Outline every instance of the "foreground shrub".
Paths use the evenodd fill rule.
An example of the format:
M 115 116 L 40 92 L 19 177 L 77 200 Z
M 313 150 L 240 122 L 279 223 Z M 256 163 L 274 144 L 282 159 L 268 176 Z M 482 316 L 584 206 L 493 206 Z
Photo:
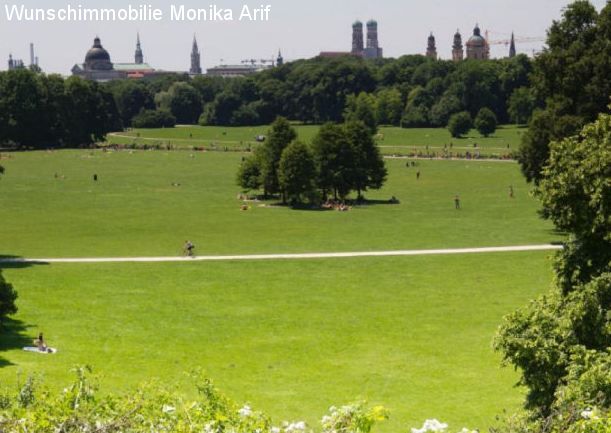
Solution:
M 187 399 L 177 393 L 153 384 L 146 385 L 126 395 L 98 394 L 98 386 L 92 381 L 89 367 L 80 367 L 75 369 L 76 378 L 73 384 L 58 394 L 45 389 L 39 380 L 30 378 L 14 393 L 0 391 L 0 433 L 33 432 L 41 433 L 114 432 L 145 433 L 157 432 L 252 433 L 308 433 L 312 431 L 303 421 L 285 422 L 275 426 L 265 414 L 254 410 L 248 405 L 238 405 L 220 392 L 209 379 L 197 372 L 190 375 L 198 394 L 196 399 Z M 387 418 L 387 411 L 379 406 L 369 410 L 362 404 L 355 404 L 336 409 L 331 407 L 330 414 L 323 418 L 323 432 L 369 433 L 376 422 Z

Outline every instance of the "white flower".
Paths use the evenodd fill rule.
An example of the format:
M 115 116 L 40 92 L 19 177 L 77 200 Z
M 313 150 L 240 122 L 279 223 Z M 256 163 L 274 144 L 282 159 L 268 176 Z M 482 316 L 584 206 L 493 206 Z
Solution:
M 278 427 L 273 426 L 272 428 L 271 426 L 271 433 L 280 433 L 281 431 L 282 430 Z
M 238 412 L 240 416 L 247 417 L 251 415 L 252 413 L 250 406 L 246 405 L 239 409 L 239 411 Z
M 325 424 L 331 421 L 333 419 L 330 416 L 326 415 L 321 419 L 321 423 L 324 424 Z
M 596 414 L 596 408 L 592 409 L 590 408 L 588 408 L 581 412 L 581 416 L 582 418 L 591 420 L 592 419 L 598 419 L 597 415 Z
M 424 421 L 423 427 L 419 429 L 413 428 L 411 430 L 412 433 L 438 432 L 443 433 L 447 428 L 449 424 L 442 423 L 436 419 L 433 419 Z
M 162 412 L 165 413 L 171 413 L 175 411 L 177 409 L 174 407 L 169 405 L 165 405 L 165 403 L 162 408 Z

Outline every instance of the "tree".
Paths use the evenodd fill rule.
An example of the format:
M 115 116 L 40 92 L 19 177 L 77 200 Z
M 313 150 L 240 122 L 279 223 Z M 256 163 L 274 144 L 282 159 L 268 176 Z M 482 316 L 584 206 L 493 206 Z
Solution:
M 132 119 L 132 126 L 135 128 L 173 128 L 176 123 L 176 118 L 167 110 L 162 109 L 156 110 L 143 110 Z
M 319 130 L 313 141 L 314 156 L 318 174 L 318 187 L 322 190 L 323 199 L 326 199 L 329 193 L 332 193 L 335 199 L 344 198 L 348 195 L 353 188 L 355 181 L 355 163 L 356 157 L 354 149 L 347 135 L 346 130 L 342 125 L 330 124 L 324 124 Z
M 306 145 L 298 141 L 294 141 L 289 146 L 285 148 L 282 154 L 278 170 L 279 184 L 285 198 L 293 204 L 301 204 L 306 197 L 311 201 L 315 191 L 316 169 L 314 160 L 312 154 Z
M 357 192 L 358 196 L 368 189 L 380 189 L 384 184 L 387 177 L 387 172 L 383 157 L 380 151 L 368 129 L 363 122 L 356 121 L 347 122 L 345 126 L 346 134 L 354 152 L 354 171 L 353 187 Z
M 262 186 L 261 157 L 262 148 L 257 148 L 253 154 L 248 157 L 243 161 L 237 174 L 237 184 L 246 192 L 259 190 Z
M 383 125 L 392 125 L 399 126 L 403 109 L 403 105 L 401 93 L 397 88 L 392 88 L 390 89 L 384 89 L 378 92 L 376 96 L 376 113 L 377 123 Z
M 349 95 L 347 99 L 345 112 L 344 113 L 344 118 L 346 122 L 353 121 L 361 121 L 367 126 L 370 134 L 376 134 L 378 122 L 376 116 L 376 103 L 375 96 L 362 92 L 357 96 L 353 95 Z
M 447 93 L 441 97 L 438 103 L 433 106 L 430 112 L 430 121 L 431 125 L 439 127 L 446 127 L 452 114 L 454 114 L 461 111 L 462 107 L 459 99 L 451 93 Z
M 495 132 L 497 127 L 497 119 L 494 113 L 490 109 L 486 108 L 482 108 L 478 113 L 474 121 L 474 125 L 478 132 L 485 137 L 487 137 Z
M 508 102 L 507 110 L 511 121 L 516 124 L 526 124 L 530 119 L 535 106 L 535 100 L 530 91 L 527 87 L 521 87 L 514 90 Z
M 282 153 L 289 144 L 297 138 L 297 134 L 286 118 L 278 117 L 271 126 L 268 136 L 263 146 L 264 151 L 261 159 L 262 165 L 263 185 L 266 193 L 274 194 L 281 192 L 279 187 L 278 170 Z
M 178 123 L 185 124 L 196 124 L 202 112 L 202 105 L 200 95 L 190 84 L 182 82 L 175 82 L 167 91 L 158 93 L 155 97 L 155 101 L 158 107 L 169 111 L 175 116 Z
M 558 140 L 574 134 L 585 124 L 594 121 L 599 112 L 605 112 L 611 90 L 611 31 L 611 3 L 607 2 L 599 14 L 589 1 L 579 0 L 570 4 L 564 9 L 561 20 L 554 22 L 548 31 L 547 48 L 535 58 L 532 79 L 533 91 L 538 101 L 545 102 L 545 113 L 533 118 L 529 125 L 529 134 L 525 134 L 521 143 L 519 160 L 522 170 L 528 181 L 539 182 L 549 154 L 549 144 L 551 140 Z M 565 135 L 559 135 L 563 130 Z
M 124 126 L 131 126 L 132 119 L 136 116 L 143 110 L 151 110 L 155 108 L 154 95 L 146 85 L 142 82 L 130 80 L 118 80 L 112 83 L 111 91 L 113 95 Z
M 448 129 L 453 137 L 458 138 L 469 132 L 473 125 L 472 120 L 470 114 L 466 111 L 462 111 L 464 112 L 457 113 L 451 116 L 448 123 Z
M 10 315 L 17 313 L 17 307 L 15 303 L 18 296 L 12 285 L 5 280 L 1 272 L 0 273 L 0 324 Z
M 506 318 L 497 335 L 494 347 L 503 353 L 504 361 L 512 364 L 521 371 L 521 384 L 528 386 L 526 407 L 532 410 L 535 416 L 549 416 L 553 410 L 576 398 L 580 407 L 597 404 L 600 396 L 608 397 L 611 386 L 608 371 L 601 373 L 608 379 L 602 380 L 593 366 L 611 364 L 611 328 L 608 323 L 611 309 L 611 165 L 611 114 L 601 114 L 596 122 L 585 127 L 579 136 L 551 143 L 550 157 L 537 191 L 543 206 L 542 216 L 551 220 L 558 229 L 569 233 L 569 239 L 565 248 L 558 253 L 555 261 L 556 283 L 551 292 Z M 611 400 L 601 402 L 608 410 L 611 406 Z

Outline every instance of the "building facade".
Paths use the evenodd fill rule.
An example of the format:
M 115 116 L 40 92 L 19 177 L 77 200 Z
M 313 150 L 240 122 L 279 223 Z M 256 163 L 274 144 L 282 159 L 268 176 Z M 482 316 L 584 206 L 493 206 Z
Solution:
M 477 24 L 474 29 L 473 34 L 469 39 L 466 44 L 466 58 L 471 59 L 482 60 L 489 59 L 489 47 L 487 41 L 481 36 L 481 32 L 479 27 Z
M 431 32 L 428 38 L 427 45 L 426 56 L 429 58 L 436 60 L 437 58 L 436 42 L 433 33 Z
M 462 37 L 459 30 L 458 29 L 454 36 L 452 48 L 452 55 L 453 61 L 458 62 L 462 61 L 464 57 L 463 45 L 462 41 Z

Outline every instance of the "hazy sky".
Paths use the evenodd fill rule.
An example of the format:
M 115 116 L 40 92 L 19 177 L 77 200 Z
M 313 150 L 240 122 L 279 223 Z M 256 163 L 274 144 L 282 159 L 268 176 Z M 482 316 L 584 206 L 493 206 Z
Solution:
M 33 41 L 42 69 L 67 75 L 75 63 L 81 64 L 97 33 L 110 54 L 112 62 L 120 63 L 133 62 L 136 32 L 140 32 L 145 61 L 156 69 L 173 70 L 189 70 L 192 36 L 196 33 L 202 54 L 202 66 L 206 68 L 223 63 L 238 63 L 243 59 L 271 58 L 280 48 L 286 60 L 313 57 L 321 51 L 348 51 L 351 47 L 351 25 L 357 18 L 364 22 L 374 17 L 379 22 L 379 39 L 386 57 L 395 57 L 405 54 L 424 53 L 429 32 L 435 33 L 440 58 L 451 58 L 452 36 L 458 27 L 461 31 L 464 43 L 471 34 L 476 21 L 483 31 L 489 30 L 492 41 L 506 39 L 513 30 L 518 37 L 543 37 L 552 20 L 558 19 L 568 0 L 298 0 L 265 0 L 252 2 L 247 0 L 191 0 L 131 2 L 134 7 L 144 3 L 163 10 L 166 18 L 160 22 L 116 22 L 112 23 L 88 22 L 7 22 L 4 5 L 23 4 L 28 7 L 62 8 L 68 5 L 98 8 L 125 8 L 130 2 L 115 0 L 100 1 L 92 0 L 3 0 L 0 4 L 0 69 L 5 69 L 9 53 L 29 64 L 29 43 Z M 240 9 L 244 4 L 255 7 L 270 3 L 272 10 L 269 22 L 174 22 L 169 19 L 170 4 L 196 8 L 206 8 L 213 3 L 222 8 Z M 518 52 L 532 53 L 532 49 L 540 49 L 543 43 L 517 44 Z M 505 56 L 509 48 L 503 45 L 493 45 L 492 56 Z M 607 0 L 591 0 L 600 11 Z

